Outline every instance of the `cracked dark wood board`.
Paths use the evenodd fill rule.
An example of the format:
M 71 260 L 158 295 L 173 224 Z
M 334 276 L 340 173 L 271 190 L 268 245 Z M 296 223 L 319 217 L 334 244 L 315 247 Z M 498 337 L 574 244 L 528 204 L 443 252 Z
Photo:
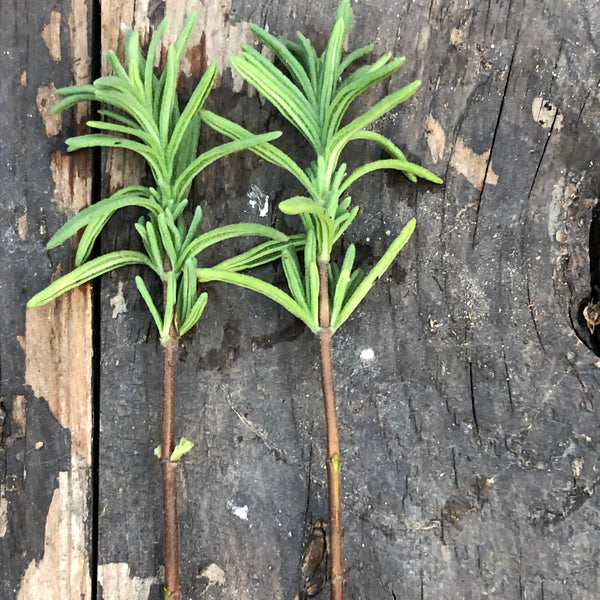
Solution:
M 65 117 L 50 115 L 54 88 L 74 82 L 85 83 L 89 78 L 90 8 L 84 0 L 53 3 L 20 2 L 1 7 L 0 22 L 3 39 L 1 58 L 3 115 L 0 120 L 2 195 L 0 229 L 5 259 L 0 267 L 0 303 L 2 307 L 0 359 L 0 593 L 2 599 L 72 598 L 91 599 L 90 532 L 92 398 L 91 393 L 91 307 L 89 287 L 80 288 L 49 307 L 25 310 L 26 301 L 59 273 L 69 268 L 72 249 L 68 245 L 48 253 L 43 245 L 69 214 L 75 214 L 90 201 L 90 156 L 85 152 L 78 156 L 64 155 L 64 134 L 83 130 L 88 108 L 82 106 Z
M 335 344 L 343 455 L 348 597 L 354 599 L 595 598 L 599 580 L 598 475 L 598 358 L 577 339 L 586 336 L 576 317 L 581 300 L 589 294 L 587 240 L 593 205 L 597 201 L 600 124 L 598 48 L 600 8 L 588 2 L 415 2 L 401 6 L 388 0 L 373 6 L 356 3 L 352 48 L 375 40 L 375 56 L 390 49 L 408 60 L 386 89 L 392 90 L 419 77 L 425 82 L 417 96 L 377 124 L 411 156 L 446 179 L 446 186 L 412 185 L 394 174 L 379 174 L 356 184 L 351 195 L 364 207 L 353 230 L 360 233 L 359 256 L 367 265 L 383 253 L 390 236 L 416 215 L 418 231 L 393 268 L 340 333 Z M 297 594 L 302 539 L 326 510 L 323 435 L 315 340 L 277 307 L 250 293 L 213 285 L 205 317 L 181 354 L 178 432 L 197 442 L 181 467 L 182 567 L 187 597 L 291 599 Z M 157 338 L 132 282 L 133 270 L 103 278 L 101 309 L 101 413 L 98 570 L 100 599 L 160 598 L 159 569 L 162 560 L 159 473 L 152 451 L 158 441 L 159 356 Z M 13 556 L 2 597 L 14 597 L 31 558 L 45 558 L 42 530 L 59 471 L 68 470 L 72 433 L 52 420 L 45 398 L 37 398 L 25 381 L 25 358 L 16 336 L 24 334 L 24 300 L 53 273 L 37 232 L 44 217 L 53 232 L 63 216 L 51 202 L 52 178 L 33 180 L 5 174 L 14 189 L 2 206 L 3 231 L 14 231 L 28 199 L 28 241 L 8 240 L 17 257 L 2 270 L 3 290 L 16 316 L 3 323 L 2 375 L 5 441 L 18 430 L 21 405 L 27 407 L 28 435 L 4 446 L 5 483 L 37 441 L 32 424 L 38 422 L 55 471 L 33 484 L 29 462 L 27 479 L 32 499 L 11 500 L 9 528 L 0 542 L 4 551 L 25 547 L 26 557 Z M 258 22 L 278 34 L 292 35 L 297 28 L 320 40 L 329 32 L 336 3 L 283 2 L 255 4 L 228 2 L 206 11 L 201 3 L 103 3 L 103 48 L 116 47 L 125 23 L 148 33 L 167 11 L 178 25 L 192 8 L 200 8 L 200 28 L 188 69 L 196 77 L 209 59 L 223 61 L 247 35 L 246 22 Z M 278 201 L 298 190 L 287 176 L 246 154 L 226 160 L 200 178 L 196 190 L 205 204 L 207 226 L 245 220 L 294 226 L 275 210 Z M 63 59 L 40 71 L 40 80 L 21 88 L 16 74 L 8 98 L 22 98 L 15 109 L 36 114 L 26 133 L 7 120 L 7 147 L 27 149 L 11 160 L 23 170 L 31 154 L 51 156 L 68 130 L 46 140 L 35 106 L 35 88 L 69 78 L 70 60 L 63 44 Z M 210 104 L 256 131 L 286 126 L 261 99 L 247 96 L 225 65 Z M 139 176 L 135 165 L 114 153 L 106 159 L 105 192 Z M 29 7 L 28 33 L 41 49 L 40 30 L 53 19 L 48 9 Z M 212 562 L 225 571 L 225 585 L 208 587 L 200 572 Z M 104 251 L 129 241 L 117 222 L 102 242 Z M 34 505 L 39 515 L 26 537 L 16 535 Z M 358 145 L 353 161 L 378 155 Z M 249 201 L 263 202 L 270 198 L 265 219 Z M 67 248 L 49 254 L 67 268 Z M 265 266 L 262 276 L 279 281 L 282 273 Z M 32 267 L 42 264 L 45 275 L 32 277 Z M 372 361 L 359 358 L 365 348 L 373 349 Z M 368 96 L 372 103 L 384 93 L 380 88 Z M 12 43 L 26 57 L 24 42 Z

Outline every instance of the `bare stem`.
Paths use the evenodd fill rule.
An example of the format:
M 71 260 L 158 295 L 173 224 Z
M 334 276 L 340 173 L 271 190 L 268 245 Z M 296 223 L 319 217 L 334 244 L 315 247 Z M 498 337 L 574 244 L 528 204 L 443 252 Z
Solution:
M 330 328 L 329 288 L 328 275 L 328 264 L 321 261 L 318 266 L 320 283 L 319 292 L 319 331 L 321 375 L 326 424 L 327 442 L 327 468 L 329 519 L 329 548 L 331 564 L 330 581 L 330 600 L 344 600 L 344 571 L 342 545 L 341 500 L 340 487 L 340 456 L 336 401 L 335 394 L 331 353 L 332 332 Z
M 181 600 L 179 577 L 179 550 L 177 496 L 176 463 L 171 462 L 170 457 L 174 449 L 174 430 L 176 378 L 179 343 L 176 333 L 172 331 L 172 336 L 163 343 L 163 383 L 162 406 L 161 465 L 162 476 L 164 529 L 165 541 L 165 586 L 168 592 L 168 600 Z

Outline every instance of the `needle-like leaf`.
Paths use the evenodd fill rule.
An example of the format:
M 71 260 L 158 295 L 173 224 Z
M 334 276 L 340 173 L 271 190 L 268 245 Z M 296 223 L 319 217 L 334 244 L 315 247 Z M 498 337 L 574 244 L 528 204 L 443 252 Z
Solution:
M 360 283 L 356 289 L 352 294 L 345 302 L 335 320 L 332 320 L 331 327 L 333 331 L 337 330 L 350 316 L 376 282 L 387 269 L 407 242 L 416 227 L 416 219 L 411 219 L 404 227 L 399 235 L 392 243 L 381 258 Z
M 104 255 L 90 261 L 59 278 L 29 300 L 27 305 L 31 307 L 41 306 L 55 299 L 59 296 L 95 278 L 120 267 L 137 264 L 143 265 L 153 268 L 152 264 L 142 252 L 122 250 Z

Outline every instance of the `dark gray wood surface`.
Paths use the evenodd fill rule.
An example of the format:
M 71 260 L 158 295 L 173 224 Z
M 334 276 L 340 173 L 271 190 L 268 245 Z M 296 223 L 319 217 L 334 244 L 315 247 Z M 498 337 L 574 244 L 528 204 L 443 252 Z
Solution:
M 596 486 L 599 476 L 598 359 L 579 339 L 593 343 L 578 314 L 590 291 L 588 235 L 600 184 L 599 7 L 589 2 L 352 2 L 356 17 L 348 49 L 374 41 L 373 59 L 390 50 L 407 58 L 405 67 L 387 83 L 369 93 L 361 107 L 418 78 L 424 83 L 417 95 L 375 125 L 414 159 L 444 177 L 446 185 L 411 184 L 395 173 L 379 173 L 359 181 L 350 192 L 362 210 L 343 243 L 358 242 L 359 259 L 369 267 L 410 217 L 417 217 L 417 231 L 392 268 L 333 341 L 341 428 L 347 593 L 349 600 L 595 599 L 599 585 L 600 522 Z M 197 443 L 180 465 L 182 577 L 185 598 L 293 600 L 298 592 L 300 547 L 313 522 L 326 516 L 323 430 L 316 340 L 277 306 L 254 294 L 218 284 L 207 286 L 209 304 L 201 323 L 187 339 L 179 361 L 177 433 Z M 162 554 L 160 472 L 152 451 L 159 441 L 160 346 L 135 286 L 133 269 L 104 277 L 101 282 L 98 597 L 107 600 L 159 598 Z M 299 28 L 322 49 L 337 3 L 291 2 L 221 3 L 103 3 L 103 47 L 113 48 L 122 37 L 121 21 L 148 33 L 166 11 L 177 25 L 193 7 L 200 10 L 199 32 L 189 71 L 195 78 L 208 59 L 223 63 L 220 83 L 208 104 L 256 132 L 289 127 L 256 95 L 248 97 L 224 60 L 247 36 L 246 22 L 257 22 L 277 34 L 292 35 Z M 206 227 L 247 220 L 294 229 L 298 223 L 277 213 L 277 203 L 299 191 L 290 177 L 247 153 L 215 164 L 198 179 L 194 200 L 203 204 Z M 2 379 L 4 409 L 23 391 L 23 356 L 15 337 L 23 334 L 23 301 L 52 275 L 39 239 L 26 251 L 12 228 L 0 289 L 12 311 L 3 322 Z M 1 150 L 19 173 L 43 170 L 59 141 L 46 141 L 39 122 L 25 131 L 5 116 Z M 23 497 L 9 515 L 5 543 L 35 505 L 40 523 L 23 544 L 29 557 L 44 556 L 41 532 L 55 476 L 45 471 L 28 503 Z M 55 429 L 41 400 L 26 395 L 28 410 L 48 432 L 44 450 L 58 456 L 69 443 L 69 431 Z M 16 190 L 2 204 L 3 237 L 22 211 L 23 179 L 7 169 L 2 177 Z M 137 176 L 135 165 L 114 154 L 106 159 L 105 194 Z M 43 216 L 35 212 L 52 181 L 38 176 L 27 193 L 30 229 L 36 236 Z M 1 89 L 17 115 L 35 112 L 35 98 L 16 84 Z M 103 252 L 131 243 L 125 213 L 102 240 Z M 1 576 L 3 597 L 11 598 L 29 561 L 15 556 L 13 573 Z M 348 160 L 358 162 L 379 157 L 377 149 L 357 143 Z M 211 564 L 223 570 L 224 584 L 209 585 L 202 571 Z M 15 447 L 4 444 L 5 464 L 22 467 Z M 266 280 L 282 282 L 281 270 L 268 265 L 259 272 Z M 46 228 L 55 231 L 61 214 L 48 207 Z M 69 77 L 69 57 L 51 65 Z M 281 143 L 305 157 L 296 137 Z M 13 46 L 26 54 L 22 39 L 14 37 Z M 215 144 L 216 138 L 204 131 L 203 144 Z M 39 34 L 30 17 L 26 30 Z M 268 215 L 258 214 L 268 197 Z
M 0 2 L 0 29 L 2 40 L 0 55 L 0 171 L 2 198 L 0 205 L 0 236 L 3 259 L 0 263 L 0 507 L 0 598 L 26 600 L 41 598 L 92 598 L 91 442 L 92 416 L 91 363 L 92 348 L 91 307 L 89 285 L 42 309 L 25 309 L 26 301 L 59 273 L 70 269 L 71 244 L 48 252 L 44 245 L 68 215 L 77 213 L 90 201 L 90 154 L 64 155 L 64 134 L 81 131 L 89 108 L 81 107 L 64 117 L 50 115 L 54 88 L 89 79 L 90 5 L 82 0 L 66 3 Z

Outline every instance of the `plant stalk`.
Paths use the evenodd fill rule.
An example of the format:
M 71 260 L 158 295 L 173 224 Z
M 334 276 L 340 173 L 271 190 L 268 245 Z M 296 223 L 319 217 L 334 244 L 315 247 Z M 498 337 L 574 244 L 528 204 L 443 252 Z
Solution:
M 164 530 L 165 542 L 165 587 L 168 592 L 167 599 L 172 600 L 177 600 L 181 599 L 179 576 L 179 549 L 177 495 L 176 464 L 169 459 L 174 449 L 174 430 L 176 378 L 179 343 L 177 333 L 172 328 L 171 335 L 163 344 L 163 373 L 162 418 L 161 455 L 160 461 L 162 474 Z
M 342 545 L 341 496 L 340 491 L 340 457 L 338 423 L 331 353 L 332 332 L 330 326 L 328 266 L 327 262 L 318 262 L 319 276 L 319 332 L 321 377 L 325 414 L 327 442 L 327 464 L 328 497 L 329 517 L 328 525 L 329 539 L 329 552 L 331 564 L 330 575 L 330 600 L 344 600 L 344 571 Z

